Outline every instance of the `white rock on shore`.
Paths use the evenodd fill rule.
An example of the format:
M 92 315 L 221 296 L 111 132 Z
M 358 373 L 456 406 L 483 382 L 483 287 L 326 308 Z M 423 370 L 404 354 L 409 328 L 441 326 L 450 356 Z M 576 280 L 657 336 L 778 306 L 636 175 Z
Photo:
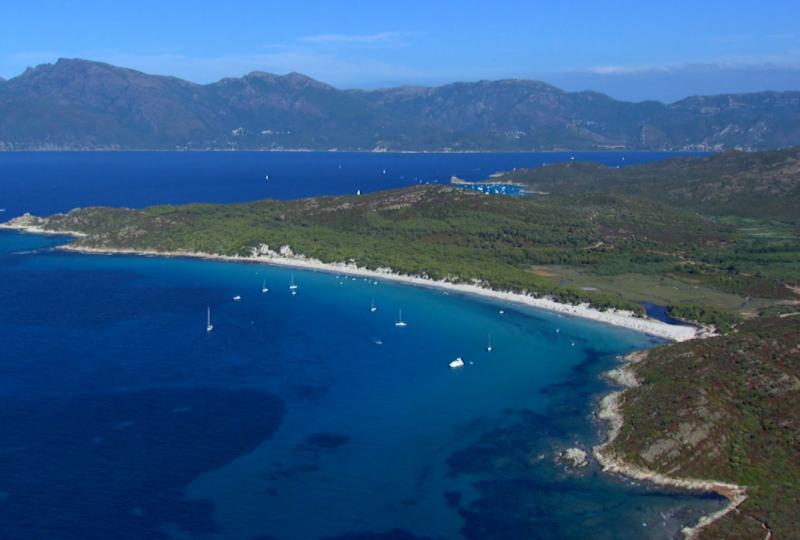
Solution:
M 587 452 L 577 447 L 573 447 L 562 451 L 558 454 L 557 460 L 566 464 L 572 468 L 577 469 L 583 468 L 589 465 Z
M 703 517 L 692 527 L 687 527 L 682 530 L 685 537 L 689 539 L 696 538 L 702 528 L 719 519 L 737 508 L 747 497 L 745 487 L 729 483 L 710 480 L 672 477 L 628 463 L 613 451 L 613 443 L 618 436 L 624 424 L 624 417 L 621 410 L 623 396 L 626 389 L 605 395 L 598 403 L 597 418 L 608 423 L 608 437 L 604 443 L 593 448 L 593 454 L 604 471 L 624 476 L 629 478 L 653 483 L 659 485 L 704 492 L 714 492 L 727 498 L 730 503 L 718 511 Z M 606 373 L 608 378 L 627 389 L 633 388 L 639 385 L 632 365 L 647 358 L 648 351 L 637 351 L 626 356 L 621 367 Z

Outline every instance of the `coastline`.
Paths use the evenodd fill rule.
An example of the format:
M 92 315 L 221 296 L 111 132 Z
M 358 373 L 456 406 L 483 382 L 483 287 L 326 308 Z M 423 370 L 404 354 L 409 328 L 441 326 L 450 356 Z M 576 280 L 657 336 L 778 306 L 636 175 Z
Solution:
M 529 187 L 525 184 L 520 182 L 499 180 L 505 173 L 493 173 L 488 179 L 475 181 L 471 181 L 465 180 L 456 176 L 451 176 L 449 183 L 449 185 L 464 186 L 496 185 L 510 185 L 522 188 Z
M 671 325 L 657 320 L 638 317 L 633 312 L 620 310 L 601 311 L 586 304 L 566 304 L 544 297 L 535 297 L 527 294 L 491 289 L 479 283 L 455 283 L 444 280 L 435 280 L 422 276 L 415 276 L 397 273 L 388 268 L 368 269 L 349 263 L 325 263 L 318 260 L 294 254 L 288 246 L 282 247 L 278 253 L 265 246 L 255 249 L 250 256 L 228 256 L 192 251 L 167 251 L 85 247 L 66 244 L 58 249 L 90 254 L 112 254 L 169 257 L 182 257 L 233 262 L 249 262 L 338 274 L 392 281 L 410 285 L 431 288 L 486 298 L 536 308 L 625 328 L 672 341 L 685 341 L 708 334 L 711 330 L 685 325 Z M 75 231 L 51 231 L 43 229 L 41 224 L 7 222 L 0 225 L 0 229 L 7 229 L 37 234 L 49 234 L 82 237 L 86 235 Z
M 704 492 L 713 492 L 728 499 L 728 504 L 720 510 L 701 517 L 696 524 L 681 531 L 687 539 L 696 539 L 703 528 L 720 519 L 734 510 L 747 499 L 746 487 L 735 484 L 710 480 L 672 477 L 628 463 L 614 453 L 610 448 L 618 436 L 624 423 L 624 417 L 621 410 L 621 400 L 626 390 L 639 385 L 633 368 L 635 364 L 645 359 L 648 355 L 648 351 L 636 351 L 623 357 L 621 366 L 605 373 L 607 379 L 623 388 L 605 395 L 598 403 L 596 413 L 598 419 L 607 423 L 608 427 L 606 441 L 593 448 L 593 454 L 605 473 L 617 474 L 631 479 L 644 481 L 661 486 Z
M 684 341 L 698 337 L 708 331 L 686 325 L 671 325 L 652 319 L 640 318 L 630 311 L 614 310 L 601 311 L 586 304 L 566 304 L 545 297 L 539 298 L 526 294 L 491 289 L 478 283 L 454 283 L 443 280 L 434 280 L 421 276 L 414 276 L 397 273 L 388 268 L 366 269 L 351 263 L 327 263 L 295 254 L 285 245 L 278 253 L 265 246 L 253 250 L 252 256 L 226 256 L 201 252 L 142 250 L 106 248 L 91 248 L 66 244 L 59 249 L 90 254 L 115 254 L 168 257 L 183 257 L 234 262 L 248 262 L 354 276 L 385 280 L 483 297 L 591 320 L 640 332 L 672 341 Z M 49 234 L 82 237 L 86 234 L 74 231 L 51 231 L 43 229 L 42 223 L 18 222 L 0 223 L 0 228 L 38 234 Z
M 295 254 L 286 246 L 278 253 L 265 246 L 253 251 L 252 256 L 227 256 L 188 251 L 166 251 L 81 247 L 71 243 L 57 247 L 62 250 L 88 254 L 109 255 L 130 255 L 154 257 L 175 257 L 262 264 L 399 282 L 404 284 L 454 292 L 512 303 L 591 320 L 640 332 L 672 341 L 683 341 L 703 338 L 713 334 L 713 328 L 669 325 L 660 321 L 638 317 L 632 312 L 615 310 L 601 311 L 584 304 L 576 305 L 561 303 L 548 298 L 538 298 L 525 294 L 494 290 L 477 283 L 470 284 L 456 283 L 424 277 L 399 274 L 384 268 L 373 270 L 359 267 L 352 263 L 326 263 Z M 597 418 L 608 423 L 608 434 L 605 442 L 593 448 L 593 454 L 605 473 L 617 474 L 631 479 L 645 481 L 661 486 L 705 492 L 714 492 L 728 499 L 729 503 L 723 508 L 702 518 L 693 526 L 681 529 L 686 538 L 692 539 L 697 537 L 701 529 L 735 510 L 747 497 L 745 487 L 733 484 L 708 480 L 674 478 L 627 463 L 612 453 L 610 448 L 622 428 L 624 418 L 621 412 L 621 398 L 626 389 L 639 385 L 632 366 L 646 357 L 648 351 L 637 351 L 623 358 L 623 365 L 606 373 L 607 377 L 624 389 L 612 391 L 601 399 L 596 410 Z M 83 237 L 87 235 L 76 231 L 49 231 L 39 225 L 2 223 L 0 228 L 30 233 Z
M 608 148 L 603 147 L 578 149 L 561 148 L 537 149 L 454 150 L 442 149 L 420 150 L 382 149 L 325 149 L 303 148 L 250 148 L 236 149 L 215 147 L 203 148 L 135 148 L 101 147 L 78 148 L 70 147 L 56 147 L 52 148 L 28 148 L 20 149 L 0 148 L 0 153 L 153 153 L 258 153 L 343 153 L 366 154 L 493 154 L 501 153 L 516 154 L 544 154 L 573 153 L 577 155 L 583 153 L 626 153 L 630 154 L 643 153 L 662 153 L 667 154 L 682 153 L 702 155 L 710 155 L 724 152 L 724 150 L 703 150 L 679 148 L 675 149 Z

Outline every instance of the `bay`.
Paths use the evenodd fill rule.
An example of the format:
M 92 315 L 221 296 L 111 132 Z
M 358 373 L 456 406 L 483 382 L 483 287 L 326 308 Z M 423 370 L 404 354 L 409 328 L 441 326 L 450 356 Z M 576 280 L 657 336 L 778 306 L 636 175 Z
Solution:
M 623 329 L 508 304 L 392 283 L 258 265 L 171 258 L 83 255 L 54 249 L 69 239 L 0 231 L 0 533 L 12 539 L 130 539 L 483 538 L 669 538 L 701 515 L 721 506 L 720 498 L 664 490 L 603 475 L 595 465 L 576 472 L 555 461 L 559 450 L 574 446 L 590 449 L 602 436 L 592 414 L 596 399 L 611 389 L 599 374 L 615 365 L 617 355 L 659 345 L 661 341 Z M 573 154 L 280 154 L 54 153 L 50 154 L 0 154 L 0 203 L 9 217 L 27 211 L 42 214 L 96 204 L 138 207 L 158 203 L 225 202 L 376 190 L 447 179 L 451 174 L 476 181 L 492 172 L 552 159 L 569 159 Z M 665 156 L 628 153 L 585 156 L 615 165 Z M 206 308 L 211 307 L 215 331 L 206 333 Z M 461 370 L 447 367 L 456 356 L 466 361 Z M 300 288 L 296 296 L 287 289 L 292 276 Z M 408 327 L 394 326 L 400 308 Z

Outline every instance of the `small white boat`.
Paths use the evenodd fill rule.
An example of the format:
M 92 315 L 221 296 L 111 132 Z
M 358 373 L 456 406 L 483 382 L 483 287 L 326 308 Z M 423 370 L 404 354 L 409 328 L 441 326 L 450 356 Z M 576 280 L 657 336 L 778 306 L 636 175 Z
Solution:
M 267 288 L 265 280 L 262 281 L 262 286 L 261 291 L 262 293 L 266 293 L 269 292 L 269 289 Z
M 464 366 L 464 362 L 462 358 L 461 357 L 457 357 L 457 358 L 449 363 L 449 367 L 452 368 L 459 368 Z
M 267 180 L 267 182 L 270 178 L 268 174 L 266 175 L 265 176 L 265 180 Z
M 292 274 L 289 287 L 290 290 L 295 291 L 298 289 L 298 285 L 295 283 L 293 274 Z
M 243 298 L 239 295 L 237 295 L 233 297 L 233 300 L 235 301 L 239 301 Z
M 357 196 L 360 196 L 361 195 L 361 191 L 359 188 L 356 193 Z
M 384 174 L 386 174 L 386 169 L 383 169 L 382 174 L 386 175 Z
M 372 299 L 370 310 L 372 312 L 376 312 L 378 308 L 377 307 L 375 304 L 374 299 Z
M 505 313 L 504 310 L 500 309 L 502 310 L 499 310 L 499 314 L 501 314 L 501 315 Z
M 395 322 L 395 326 L 398 327 L 406 327 L 407 323 L 402 320 L 402 310 L 399 310 L 399 313 L 397 322 Z
M 493 349 L 491 339 L 491 335 L 489 335 L 488 340 L 488 344 L 486 348 L 487 352 L 492 352 Z
M 208 307 L 207 316 L 207 328 L 206 328 L 208 333 L 212 332 L 214 328 L 213 324 L 211 322 L 210 306 Z

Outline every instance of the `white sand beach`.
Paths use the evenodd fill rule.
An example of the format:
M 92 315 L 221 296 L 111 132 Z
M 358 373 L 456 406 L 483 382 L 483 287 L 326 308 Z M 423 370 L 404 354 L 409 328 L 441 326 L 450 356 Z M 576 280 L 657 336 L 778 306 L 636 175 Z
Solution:
M 351 263 L 328 263 L 294 254 L 286 245 L 276 252 L 264 246 L 254 250 L 253 254 L 247 257 L 218 255 L 201 252 L 134 250 L 95 248 L 66 245 L 61 249 L 98 254 L 123 254 L 168 257 L 186 257 L 228 261 L 258 263 L 338 274 L 343 274 L 377 280 L 388 280 L 416 286 L 440 289 L 452 292 L 479 296 L 592 320 L 637 331 L 672 341 L 683 341 L 699 337 L 703 332 L 696 327 L 685 325 L 671 325 L 657 320 L 639 317 L 631 311 L 613 310 L 602 311 L 585 304 L 569 304 L 558 302 L 553 299 L 508 291 L 498 291 L 476 283 L 470 284 L 430 279 L 426 277 L 400 274 L 384 267 L 374 270 L 359 267 Z
M 123 254 L 168 257 L 187 257 L 229 261 L 259 263 L 339 274 L 344 274 L 378 280 L 388 280 L 416 286 L 440 289 L 463 294 L 474 295 L 578 317 L 633 330 L 672 341 L 684 341 L 709 334 L 713 330 L 686 325 L 672 325 L 653 319 L 640 317 L 630 311 L 610 309 L 603 311 L 586 304 L 570 304 L 559 302 L 547 297 L 536 297 L 529 294 L 491 289 L 480 282 L 468 283 L 456 283 L 445 280 L 435 280 L 422 276 L 400 274 L 389 268 L 367 269 L 352 263 L 326 263 L 294 253 L 289 246 L 283 246 L 276 251 L 265 245 L 253 249 L 249 256 L 225 256 L 201 252 L 177 251 L 134 250 L 107 248 L 89 248 L 72 244 L 60 247 L 66 250 L 100 254 Z M 86 235 L 73 231 L 49 231 L 42 226 L 47 223 L 31 216 L 23 216 L 0 225 L 0 228 L 10 229 L 37 234 L 55 234 L 81 237 Z

